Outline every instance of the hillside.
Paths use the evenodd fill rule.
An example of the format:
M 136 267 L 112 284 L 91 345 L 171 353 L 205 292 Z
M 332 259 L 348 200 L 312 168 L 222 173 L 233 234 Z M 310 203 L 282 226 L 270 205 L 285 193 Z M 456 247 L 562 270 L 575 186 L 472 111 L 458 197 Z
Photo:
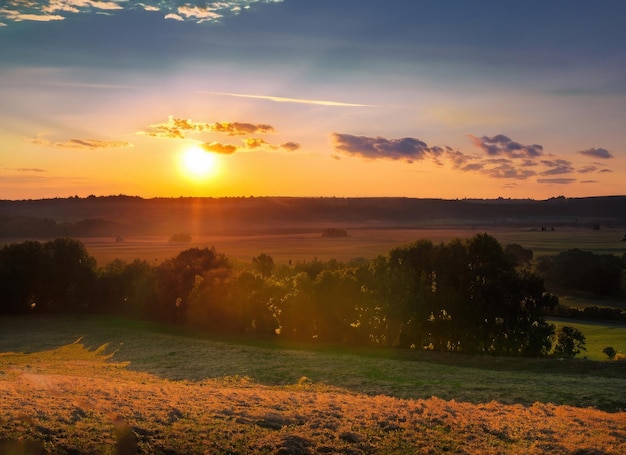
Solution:
M 626 415 L 623 411 L 624 368 L 621 362 L 549 361 L 545 359 L 511 360 L 493 357 L 462 357 L 408 352 L 390 357 L 371 352 L 250 343 L 236 343 L 195 337 L 119 319 L 77 318 L 18 318 L 0 320 L 0 329 L 9 336 L 0 340 L 0 453 L 41 454 L 103 453 L 130 454 L 234 454 L 312 454 L 316 453 L 381 454 L 491 453 L 512 454 L 622 454 L 626 448 Z
M 140 235 L 170 235 L 178 231 L 193 234 L 256 232 L 294 232 L 331 227 L 352 228 L 395 228 L 451 226 L 567 226 L 588 227 L 597 226 L 626 227 L 626 196 L 578 198 L 555 198 L 543 201 L 498 199 L 494 200 L 452 200 L 396 198 L 295 198 L 285 197 L 249 198 L 165 198 L 147 199 L 125 196 L 91 197 L 85 198 L 52 199 L 17 201 L 0 201 L 0 238 L 22 238 L 26 237 L 49 238 L 61 236 L 86 237 Z

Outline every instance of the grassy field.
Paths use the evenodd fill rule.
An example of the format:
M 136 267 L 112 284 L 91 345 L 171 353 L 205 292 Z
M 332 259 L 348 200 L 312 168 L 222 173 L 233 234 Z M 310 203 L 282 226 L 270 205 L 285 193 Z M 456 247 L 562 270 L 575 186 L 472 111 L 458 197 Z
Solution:
M 221 341 L 124 319 L 82 317 L 2 318 L 0 326 L 0 438 L 0 453 L 148 453 L 445 453 L 573 453 L 582 448 L 597 451 L 584 453 L 623 453 L 626 447 L 626 362 L 493 358 L 392 350 L 352 350 L 327 346 L 287 346 L 266 342 Z
M 550 321 L 558 326 L 571 326 L 579 329 L 586 336 L 585 343 L 586 350 L 580 355 L 592 360 L 604 360 L 608 357 L 602 352 L 605 347 L 610 346 L 614 348 L 618 353 L 626 354 L 626 324 L 622 323 L 595 321 L 591 321 L 562 319 L 554 319 Z

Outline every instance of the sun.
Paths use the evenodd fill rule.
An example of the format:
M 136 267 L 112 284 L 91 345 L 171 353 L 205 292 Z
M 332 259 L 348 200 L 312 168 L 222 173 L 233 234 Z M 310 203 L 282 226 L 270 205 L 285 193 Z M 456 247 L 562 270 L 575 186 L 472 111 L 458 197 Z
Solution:
M 180 170 L 185 177 L 191 180 L 198 182 L 204 181 L 213 177 L 219 172 L 219 165 L 218 158 L 214 153 L 205 151 L 198 145 L 192 145 L 181 152 L 179 164 Z

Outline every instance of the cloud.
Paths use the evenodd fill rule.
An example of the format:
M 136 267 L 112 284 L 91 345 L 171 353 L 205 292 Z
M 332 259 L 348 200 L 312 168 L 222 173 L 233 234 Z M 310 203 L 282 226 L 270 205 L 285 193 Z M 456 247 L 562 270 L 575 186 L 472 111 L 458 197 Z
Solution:
M 572 178 L 538 178 L 536 183 L 545 184 L 570 184 L 576 182 L 576 179 Z
M 214 123 L 200 122 L 195 122 L 189 119 L 182 119 L 169 116 L 167 123 L 155 124 L 151 125 L 145 130 L 138 133 L 154 137 L 177 139 L 185 139 L 190 132 L 211 132 L 224 133 L 230 136 L 274 132 L 274 128 L 270 125 L 264 124 L 257 124 L 238 122 L 218 122 Z
M 190 135 L 200 135 L 204 133 L 217 133 L 229 136 L 245 136 L 255 134 L 275 133 L 273 125 L 242 122 L 201 122 L 170 116 L 167 122 L 151 125 L 144 130 L 136 133 L 156 138 L 177 139 L 188 139 Z M 222 154 L 232 154 L 238 151 L 249 151 L 257 149 L 295 151 L 301 147 L 299 143 L 291 141 L 286 142 L 279 146 L 269 143 L 265 139 L 257 137 L 245 137 L 240 140 L 244 144 L 240 146 L 229 144 L 225 144 L 216 141 L 206 142 L 201 145 L 206 151 Z
M 544 175 L 546 176 L 553 175 L 568 174 L 574 172 L 574 169 L 570 161 L 560 159 L 554 160 L 542 160 L 541 163 L 550 169 L 540 172 L 540 175 Z
M 595 180 L 582 180 L 584 181 L 580 181 L 580 183 L 585 184 L 595 183 L 599 183 L 599 181 Z
M 601 159 L 609 159 L 613 158 L 613 155 L 607 150 L 603 148 L 592 148 L 578 152 L 581 154 L 589 157 Z
M 95 149 L 119 148 L 132 147 L 134 144 L 124 141 L 110 141 L 91 139 L 71 139 L 64 141 L 59 141 L 55 142 L 39 137 L 34 138 L 24 138 L 28 142 L 37 145 L 54 148 L 69 149 L 96 150 Z
M 536 158 L 543 155 L 543 147 L 537 144 L 529 145 L 523 145 L 514 141 L 502 134 L 491 137 L 486 136 L 478 137 L 471 135 L 468 136 L 476 146 L 480 148 L 490 156 L 505 156 L 511 158 Z
M 232 154 L 237 151 L 237 147 L 233 145 L 226 144 L 222 144 L 217 142 L 213 142 L 209 143 L 205 143 L 200 146 L 206 151 L 221 154 Z
M 164 19 L 171 19 L 183 22 L 185 19 L 179 15 L 174 13 L 169 13 L 164 16 Z
M 101 14 L 105 12 L 121 10 L 136 10 L 148 12 L 161 11 L 164 15 L 164 19 L 171 19 L 201 23 L 218 21 L 227 15 L 236 15 L 249 8 L 254 3 L 279 3 L 284 0 L 191 0 L 183 2 L 172 0 L 149 0 L 142 2 L 136 2 L 125 0 L 51 0 L 44 1 L 24 0 L 7 0 L 5 6 L 0 9 L 0 24 L 9 25 L 5 22 L 64 20 L 69 14 Z
M 341 107 L 373 107 L 373 105 L 363 104 L 347 103 L 338 101 L 320 100 L 312 99 L 294 98 L 274 96 L 262 95 L 246 94 L 202 91 L 199 93 L 217 95 L 266 100 L 282 103 L 294 103 Z
M 599 169 L 597 168 L 599 167 L 592 165 L 588 165 L 581 168 L 578 171 L 578 172 L 583 174 L 588 173 L 594 172 Z
M 11 170 L 18 172 L 31 173 L 42 173 L 46 172 L 46 170 L 39 168 L 12 168 Z
M 214 21 L 220 19 L 223 15 L 217 12 L 221 4 L 217 3 L 218 7 L 196 6 L 192 6 L 188 4 L 178 7 L 178 13 L 188 19 L 192 18 L 194 19 L 198 19 L 197 23 L 200 23 L 208 21 Z
M 280 147 L 288 151 L 295 151 L 301 148 L 301 146 L 299 143 L 293 142 L 288 142 L 281 144 L 281 146 Z
M 269 145 L 265 140 L 257 138 L 249 138 L 243 140 L 244 144 L 245 144 L 246 148 L 253 149 Z
M 443 153 L 444 149 L 440 147 L 430 147 L 424 142 L 415 138 L 387 139 L 380 137 L 355 136 L 350 134 L 332 133 L 332 137 L 334 144 L 336 150 L 352 155 L 370 159 L 406 160 L 407 162 L 411 162 L 428 158 L 435 158 Z
M 521 169 L 514 165 L 513 161 L 506 159 L 500 159 L 498 160 L 486 160 L 482 168 L 481 167 L 479 172 L 492 178 L 505 179 L 524 180 L 537 174 L 535 171 L 528 169 Z

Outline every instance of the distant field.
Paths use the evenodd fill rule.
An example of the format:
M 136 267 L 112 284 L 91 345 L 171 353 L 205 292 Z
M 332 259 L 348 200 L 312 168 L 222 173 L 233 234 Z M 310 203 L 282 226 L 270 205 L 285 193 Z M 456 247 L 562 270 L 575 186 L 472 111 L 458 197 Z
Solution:
M 310 261 L 316 258 L 320 260 L 335 259 L 345 261 L 355 258 L 370 259 L 380 254 L 385 254 L 392 248 L 420 239 L 429 239 L 436 243 L 449 241 L 454 238 L 469 238 L 479 233 L 485 232 L 497 238 L 502 244 L 517 243 L 534 251 L 536 257 L 556 253 L 574 248 L 579 248 L 599 253 L 612 253 L 620 256 L 626 252 L 626 242 L 622 242 L 624 231 L 606 228 L 599 231 L 593 231 L 587 228 L 566 228 L 543 232 L 535 228 L 520 229 L 515 228 L 477 227 L 462 229 L 457 228 L 419 229 L 348 229 L 349 237 L 339 238 L 321 237 L 321 231 L 290 233 L 266 233 L 235 235 L 194 236 L 190 243 L 170 243 L 167 237 L 130 237 L 119 243 L 113 238 L 84 238 L 80 239 L 101 265 L 117 258 L 128 260 L 139 258 L 158 262 L 174 256 L 184 249 L 195 247 L 215 247 L 217 251 L 235 259 L 246 261 L 262 253 L 271 255 L 277 263 Z

